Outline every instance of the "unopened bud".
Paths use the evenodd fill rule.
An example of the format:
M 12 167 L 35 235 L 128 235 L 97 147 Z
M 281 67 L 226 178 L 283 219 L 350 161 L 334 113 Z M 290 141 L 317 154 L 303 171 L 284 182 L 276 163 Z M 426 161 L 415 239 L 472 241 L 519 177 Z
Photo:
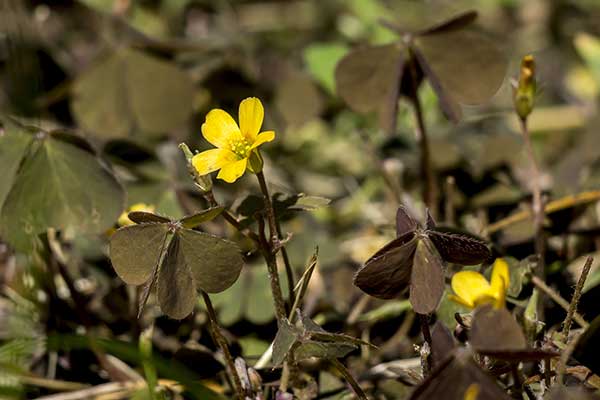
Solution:
M 514 103 L 516 112 L 522 120 L 525 120 L 532 111 L 534 106 L 536 88 L 535 69 L 535 62 L 533 56 L 527 55 L 521 61 L 520 71 L 518 85 L 514 93 Z
M 194 181 L 196 185 L 201 191 L 206 192 L 210 191 L 212 188 L 212 179 L 210 175 L 200 175 L 194 167 L 192 163 L 192 160 L 194 156 L 188 146 L 184 143 L 180 143 L 179 147 L 183 152 L 187 162 L 188 170 Z

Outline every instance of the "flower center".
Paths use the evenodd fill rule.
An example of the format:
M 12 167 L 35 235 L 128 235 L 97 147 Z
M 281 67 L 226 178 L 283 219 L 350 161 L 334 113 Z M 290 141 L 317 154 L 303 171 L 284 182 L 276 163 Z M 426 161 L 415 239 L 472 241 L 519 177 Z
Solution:
M 229 146 L 231 151 L 235 154 L 241 159 L 248 158 L 250 151 L 251 144 L 244 138 L 243 137 L 235 139 L 229 140 Z

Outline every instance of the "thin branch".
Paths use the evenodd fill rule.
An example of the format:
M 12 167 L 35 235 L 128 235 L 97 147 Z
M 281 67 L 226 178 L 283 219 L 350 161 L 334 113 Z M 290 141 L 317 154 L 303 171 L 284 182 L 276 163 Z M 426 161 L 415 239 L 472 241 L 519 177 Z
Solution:
M 342 375 L 351 387 L 358 399 L 363 400 L 368 400 L 368 398 L 358 383 L 350 373 L 343 363 L 338 360 L 334 358 L 330 361 Z
M 550 287 L 542 280 L 536 276 L 531 276 L 532 283 L 564 309 L 564 310 L 568 312 L 570 306 L 568 302 L 558 293 Z M 572 319 L 580 325 L 581 327 L 585 328 L 589 325 L 580 314 L 575 311 L 573 315 Z
M 245 396 L 241 381 L 236 369 L 234 360 L 229 350 L 228 344 L 220 329 L 215 311 L 209 296 L 204 290 L 200 290 L 203 299 L 206 306 L 211 334 L 216 345 L 220 348 L 223 353 L 227 368 L 233 382 L 234 389 L 239 400 L 244 400 Z

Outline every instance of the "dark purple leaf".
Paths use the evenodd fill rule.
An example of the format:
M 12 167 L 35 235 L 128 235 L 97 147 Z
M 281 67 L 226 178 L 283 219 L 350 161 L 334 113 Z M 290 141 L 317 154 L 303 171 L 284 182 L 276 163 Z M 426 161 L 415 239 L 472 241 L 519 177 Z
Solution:
M 421 314 L 430 314 L 436 310 L 442 297 L 445 287 L 443 262 L 435 247 L 432 242 L 425 237 L 420 237 L 418 242 L 414 256 L 413 266 L 410 281 L 410 292 L 409 299 L 415 312 Z
M 427 235 L 434 244 L 443 260 L 447 262 L 463 265 L 474 265 L 482 263 L 488 260 L 492 255 L 484 242 L 473 237 L 462 234 L 440 231 L 442 230 L 428 230 Z
M 402 236 L 410 232 L 414 232 L 418 226 L 416 222 L 409 214 L 406 208 L 402 204 L 398 209 L 396 215 L 396 231 L 398 237 Z
M 414 232 L 409 232 L 387 244 L 368 260 L 363 267 L 358 270 L 353 279 L 354 284 L 366 293 L 372 296 L 384 299 L 389 299 L 398 297 L 409 287 L 414 253 L 417 246 L 417 240 Z
M 512 315 L 505 308 L 495 309 L 488 305 L 477 308 L 474 313 L 469 337 L 471 344 L 476 351 L 496 351 L 500 352 L 526 350 L 527 344 L 525 337 L 519 325 Z
M 426 35 L 430 34 L 441 33 L 452 30 L 460 29 L 465 27 L 469 25 L 477 19 L 478 13 L 473 10 L 469 10 L 455 16 L 445 21 L 441 22 L 415 33 L 415 35 Z

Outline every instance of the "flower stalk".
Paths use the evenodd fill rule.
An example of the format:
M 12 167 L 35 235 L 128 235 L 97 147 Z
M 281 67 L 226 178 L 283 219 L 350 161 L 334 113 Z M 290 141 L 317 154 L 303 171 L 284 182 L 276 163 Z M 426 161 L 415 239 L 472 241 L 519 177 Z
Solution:
M 223 353 L 227 369 L 233 382 L 233 388 L 235 391 L 236 395 L 239 400 L 244 400 L 245 396 L 240 377 L 239 376 L 235 367 L 235 363 L 228 346 L 227 340 L 223 335 L 220 329 L 215 311 L 209 296 L 205 291 L 201 290 L 201 294 L 206 307 L 209 323 L 209 329 L 214 342 L 220 348 Z

